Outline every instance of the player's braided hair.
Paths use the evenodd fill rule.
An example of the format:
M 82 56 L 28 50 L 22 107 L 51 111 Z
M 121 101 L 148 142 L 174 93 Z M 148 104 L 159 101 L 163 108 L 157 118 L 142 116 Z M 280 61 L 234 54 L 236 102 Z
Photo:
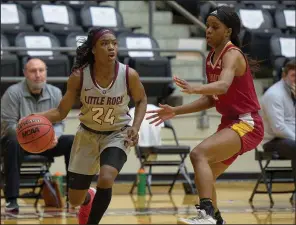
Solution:
M 74 71 L 78 69 L 80 69 L 88 65 L 90 65 L 94 64 L 95 60 L 94 54 L 92 53 L 93 43 L 93 39 L 95 35 L 99 32 L 105 28 L 94 28 L 89 31 L 89 32 L 86 40 L 82 41 L 82 44 L 77 48 L 76 53 L 76 60 L 72 68 L 72 71 Z

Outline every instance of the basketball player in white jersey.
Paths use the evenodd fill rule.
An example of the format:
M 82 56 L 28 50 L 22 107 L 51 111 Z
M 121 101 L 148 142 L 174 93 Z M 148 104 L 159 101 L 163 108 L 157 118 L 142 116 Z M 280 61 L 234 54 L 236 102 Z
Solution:
M 98 224 L 108 207 L 111 200 L 113 184 L 117 176 L 127 159 L 127 155 L 129 151 L 129 147 L 135 145 L 138 139 L 138 132 L 146 111 L 147 100 L 144 88 L 140 81 L 138 73 L 127 66 L 116 61 L 117 53 L 117 41 L 113 32 L 108 29 L 94 29 L 89 32 L 87 39 L 81 46 L 77 48 L 77 58 L 67 84 L 67 90 L 58 107 L 42 114 L 52 122 L 56 122 L 65 118 L 71 109 L 78 95 L 82 103 L 81 113 L 79 114 L 80 124 L 72 148 L 69 166 L 69 200 L 71 205 L 75 207 L 80 205 L 80 209 L 78 214 L 79 224 Z M 131 128 L 128 125 L 131 119 L 128 106 L 130 99 L 130 95 L 135 103 L 135 117 Z M 100 171 L 97 185 L 97 189 L 89 188 L 93 177 Z

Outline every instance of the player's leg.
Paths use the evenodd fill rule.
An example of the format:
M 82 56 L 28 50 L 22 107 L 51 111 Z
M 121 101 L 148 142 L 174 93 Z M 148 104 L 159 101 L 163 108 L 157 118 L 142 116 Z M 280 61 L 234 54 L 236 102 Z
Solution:
M 22 160 L 24 155 L 24 151 L 21 149 L 16 136 L 15 134 L 10 134 L 2 138 L 1 142 L 3 152 L 4 156 L 4 161 L 5 181 L 4 192 L 6 201 L 6 205 L 5 209 L 8 211 L 18 211 L 19 207 L 18 203 L 17 202 L 17 197 L 19 196 L 20 176 L 19 171 L 20 173 L 20 168 Z
M 205 209 L 208 214 L 214 216 L 214 209 L 212 205 L 212 196 L 214 180 L 214 176 L 211 169 L 210 164 L 218 163 L 227 159 L 231 157 L 239 152 L 241 148 L 241 141 L 240 137 L 236 132 L 229 128 L 226 128 L 219 131 L 199 144 L 196 148 L 194 148 L 190 154 L 190 158 L 194 169 L 197 187 L 200 198 L 200 204 L 201 208 Z
M 217 200 L 217 196 L 216 192 L 215 183 L 213 185 L 212 196 L 212 200 L 215 211 L 215 216 L 213 217 L 217 220 L 217 224 L 224 224 L 224 221 L 219 210 Z M 218 162 L 220 163 L 215 163 L 210 165 L 213 174 L 214 180 L 215 182 L 219 176 L 228 168 L 230 164 L 222 163 L 224 162 Z
M 213 174 L 214 179 L 214 183 L 218 177 L 228 168 L 230 164 L 228 163 L 219 162 L 219 163 L 210 164 L 211 169 Z M 212 198 L 212 202 L 215 210 L 215 214 L 214 218 L 217 220 L 217 224 L 223 224 L 224 222 L 224 221 L 219 210 L 217 202 L 217 196 L 216 192 L 215 183 L 213 185 Z
M 239 121 L 228 122 L 219 126 L 219 131 L 205 140 L 192 151 L 190 155 L 191 161 L 193 165 L 195 173 L 196 183 L 200 198 L 200 206 L 201 210 L 198 211 L 198 217 L 191 219 L 179 219 L 186 224 L 190 224 L 217 223 L 213 220 L 214 208 L 212 201 L 213 195 L 214 176 L 211 170 L 210 164 L 214 164 L 220 162 L 229 165 L 233 162 L 238 155 L 245 152 L 253 149 L 262 141 L 264 133 L 263 130 L 263 125 L 261 117 L 256 114 L 248 115 L 241 116 Z
M 121 170 L 123 166 L 127 159 L 127 156 L 123 149 L 116 147 L 108 147 L 101 153 L 100 158 L 100 166 L 101 164 L 99 178 L 97 184 L 97 191 L 94 198 L 91 211 L 89 215 L 88 222 L 87 224 L 98 224 L 101 220 L 111 201 L 112 195 L 112 188 L 115 180 L 118 174 Z
M 68 184 L 69 188 L 68 195 L 70 204 L 74 207 L 81 205 L 90 205 L 92 191 L 90 194 L 88 191 L 94 175 L 99 171 L 99 154 L 98 139 L 98 135 L 85 130 L 80 126 L 75 136 L 71 151 L 70 160 L 68 170 L 69 182 Z
M 224 128 L 203 141 L 196 147 L 191 151 L 190 156 L 191 161 L 194 169 L 195 175 L 195 181 L 198 191 L 200 199 L 200 210 L 198 210 L 198 216 L 195 218 L 186 219 L 180 218 L 178 222 L 186 224 L 190 224 L 217 223 L 214 219 L 215 210 L 212 201 L 213 196 L 214 176 L 210 165 L 216 163 L 221 162 L 235 155 L 240 151 L 241 147 L 241 141 L 240 137 L 237 132 L 229 128 Z
M 127 160 L 127 154 L 130 149 L 125 145 L 126 129 L 121 129 L 123 130 L 113 132 L 112 134 L 102 137 L 100 140 L 101 153 L 100 158 L 100 173 L 97 185 L 97 191 L 93 202 L 91 211 L 89 215 L 88 224 L 98 224 L 103 216 L 109 205 L 111 200 L 112 194 L 112 187 L 117 176 L 121 170 Z

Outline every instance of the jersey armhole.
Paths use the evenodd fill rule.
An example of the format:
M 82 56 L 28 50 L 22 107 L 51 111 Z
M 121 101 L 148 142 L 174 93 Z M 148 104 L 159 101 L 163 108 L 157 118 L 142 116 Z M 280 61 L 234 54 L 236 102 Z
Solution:
M 126 83 L 127 93 L 130 97 L 131 95 L 129 87 L 129 67 L 130 66 L 126 65 L 126 69 L 125 73 L 126 77 Z

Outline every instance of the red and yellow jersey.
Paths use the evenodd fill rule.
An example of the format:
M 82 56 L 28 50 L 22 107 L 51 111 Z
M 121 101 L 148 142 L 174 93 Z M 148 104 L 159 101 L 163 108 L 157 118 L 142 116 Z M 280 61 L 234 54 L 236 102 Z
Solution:
M 256 112 L 260 110 L 260 106 L 257 97 L 254 85 L 251 71 L 247 61 L 246 57 L 244 56 L 247 63 L 247 67 L 244 75 L 240 76 L 235 76 L 232 83 L 229 88 L 226 94 L 219 95 L 217 96 L 213 96 L 215 100 L 215 105 L 218 112 L 224 116 L 229 117 L 239 117 L 239 115 L 249 113 Z M 241 50 L 230 42 L 228 42 L 213 65 L 212 61 L 212 57 L 214 53 L 214 50 L 210 51 L 206 60 L 206 70 L 207 78 L 209 83 L 213 82 L 218 81 L 222 70 L 223 61 L 223 57 L 226 52 L 231 49 L 236 49 L 244 55 Z

